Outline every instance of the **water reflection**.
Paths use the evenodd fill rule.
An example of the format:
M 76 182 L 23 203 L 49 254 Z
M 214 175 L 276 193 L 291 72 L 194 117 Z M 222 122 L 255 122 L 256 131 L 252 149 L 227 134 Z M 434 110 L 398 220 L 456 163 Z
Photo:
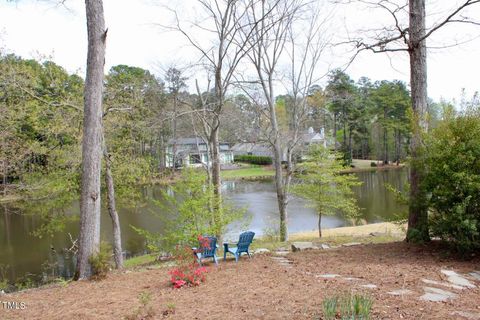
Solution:
M 63 232 L 54 233 L 52 237 L 37 238 L 31 234 L 40 226 L 42 221 L 37 214 L 30 214 L 28 207 L 20 208 L 4 204 L 0 209 L 0 265 L 10 265 L 8 277 L 13 280 L 22 276 L 28 272 L 46 276 L 49 272 L 55 276 L 69 277 L 73 274 L 74 258 L 66 249 L 72 245 L 69 233 L 73 239 L 78 238 L 78 222 L 66 220 Z M 259 234 L 276 232 L 279 222 L 276 195 L 272 179 L 261 181 L 225 181 L 222 187 L 225 195 L 236 207 L 246 207 L 248 211 L 248 226 L 243 226 L 241 221 L 230 226 L 226 239 L 236 239 L 241 230 L 247 228 Z M 385 184 L 388 183 L 401 190 L 407 181 L 405 170 L 391 170 L 389 171 L 367 172 L 357 174 L 364 185 L 355 188 L 355 193 L 362 211 L 362 221 L 369 223 L 383 221 L 407 209 L 395 201 L 394 195 L 385 189 Z M 162 188 L 158 187 L 142 188 L 143 200 L 135 207 L 118 208 L 122 230 L 122 241 L 125 249 L 129 255 L 145 252 L 144 239 L 129 226 L 139 227 L 152 232 L 162 232 L 163 226 L 161 220 L 156 215 L 166 214 L 149 199 L 161 199 Z M 313 209 L 307 207 L 305 200 L 292 198 L 288 208 L 288 224 L 289 232 L 317 230 L 317 215 Z M 105 207 L 102 208 L 101 237 L 108 241 L 112 241 L 111 222 Z M 327 216 L 322 219 L 323 228 L 332 228 L 350 224 L 338 216 Z M 61 210 L 67 216 L 76 216 L 79 211 L 78 200 Z M 37 204 L 34 211 L 38 211 Z

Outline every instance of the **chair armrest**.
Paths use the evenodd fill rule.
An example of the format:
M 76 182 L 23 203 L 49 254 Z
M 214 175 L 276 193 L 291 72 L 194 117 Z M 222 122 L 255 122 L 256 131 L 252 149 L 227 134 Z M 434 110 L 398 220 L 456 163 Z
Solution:
M 196 247 L 192 247 L 192 252 L 196 255 L 199 253 L 201 253 L 201 250 L 200 249 Z

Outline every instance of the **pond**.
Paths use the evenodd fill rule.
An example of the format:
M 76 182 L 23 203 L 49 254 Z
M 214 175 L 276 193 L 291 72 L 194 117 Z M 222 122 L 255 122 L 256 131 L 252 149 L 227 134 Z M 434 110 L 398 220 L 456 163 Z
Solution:
M 31 234 L 42 224 L 38 216 L 29 214 L 28 209 L 19 210 L 4 203 L 0 208 L 0 266 L 9 265 L 7 277 L 13 281 L 30 273 L 37 275 L 55 272 L 59 276 L 69 277 L 73 275 L 73 263 L 69 254 L 64 254 L 64 249 L 72 246 L 71 238 L 76 239 L 78 235 L 78 221 L 67 222 L 63 232 L 57 232 L 51 237 L 37 237 Z M 372 223 L 384 221 L 407 209 L 396 202 L 394 195 L 384 187 L 388 183 L 398 189 L 403 189 L 407 181 L 406 169 L 355 173 L 364 184 L 354 189 L 359 206 L 363 209 L 359 223 Z M 278 220 L 276 195 L 272 179 L 260 181 L 224 181 L 223 186 L 224 195 L 231 200 L 235 206 L 247 208 L 249 219 L 248 229 L 253 230 L 258 235 L 275 232 L 278 228 Z M 122 229 L 122 240 L 124 248 L 131 256 L 145 252 L 144 239 L 133 230 L 130 225 L 156 232 L 162 232 L 162 224 L 152 212 L 158 213 L 159 209 L 149 201 L 136 208 L 118 208 Z M 317 229 L 317 216 L 313 209 L 307 207 L 307 203 L 301 199 L 291 199 L 288 209 L 289 214 L 288 223 L 289 232 L 309 231 Z M 325 216 L 322 220 L 322 228 L 333 228 L 352 224 L 352 221 L 346 221 L 339 216 Z M 107 213 L 103 211 L 101 231 L 103 239 L 111 240 L 111 223 Z M 142 192 L 145 197 L 160 198 L 161 187 L 142 188 Z M 78 201 L 63 209 L 70 216 L 78 215 L 79 210 Z M 235 239 L 240 231 L 235 223 L 230 228 L 226 238 Z

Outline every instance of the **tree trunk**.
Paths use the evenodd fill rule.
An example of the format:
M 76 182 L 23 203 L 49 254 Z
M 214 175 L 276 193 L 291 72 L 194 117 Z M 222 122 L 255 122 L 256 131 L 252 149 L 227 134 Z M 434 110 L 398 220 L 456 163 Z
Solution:
M 333 129 L 334 145 L 334 151 L 337 151 L 337 114 L 338 113 L 334 112 L 333 122 Z
M 402 143 L 401 139 L 402 139 L 401 133 L 402 132 L 398 131 L 398 141 L 397 145 L 398 149 L 397 153 L 398 153 L 397 161 L 397 165 L 401 164 L 400 163 L 400 161 L 402 154 L 401 149 L 402 151 Z
M 318 226 L 319 238 L 323 237 L 322 236 L 322 231 L 321 227 L 322 215 L 321 213 L 318 213 Z
M 342 150 L 343 152 L 347 152 L 348 145 L 347 143 L 346 126 L 347 121 L 345 107 L 344 105 L 342 109 L 343 117 L 343 133 Z
M 212 182 L 214 189 L 215 195 L 220 196 L 221 194 L 221 179 L 220 175 L 221 169 L 220 153 L 219 149 L 218 126 L 216 129 L 212 130 L 211 135 L 211 139 L 212 143 L 211 148 L 212 160 L 211 158 L 212 166 Z
M 278 138 L 274 145 L 274 152 L 275 178 L 275 182 L 280 218 L 280 230 L 279 228 L 280 236 L 280 241 L 284 242 L 288 240 L 287 214 L 287 197 L 285 191 L 285 187 L 283 181 L 282 156 L 281 147 Z
M 349 163 L 352 163 L 353 158 L 352 143 L 352 129 L 350 125 L 349 129 L 348 146 L 348 155 Z
M 163 134 L 160 134 L 160 139 L 159 137 L 160 142 L 156 144 L 158 144 L 159 151 L 158 149 L 159 162 L 159 166 L 158 170 L 161 171 L 163 171 L 166 167 L 166 155 L 167 157 L 166 150 L 166 145 L 165 141 L 164 136 Z
M 174 112 L 172 128 L 172 136 L 173 140 L 172 149 L 172 164 L 173 162 L 172 170 L 173 174 L 176 170 L 176 166 L 177 142 L 177 94 L 175 91 L 174 96 Z
M 397 166 L 398 166 L 400 162 L 401 152 L 400 145 L 400 141 L 401 135 L 400 130 L 396 129 L 394 129 L 395 150 L 395 161 Z
M 412 161 L 410 172 L 410 197 L 409 212 L 407 236 L 406 241 L 425 241 L 429 240 L 427 207 L 425 205 L 425 195 L 421 188 L 421 184 L 423 177 L 423 166 L 420 156 L 420 150 L 422 143 L 422 134 L 427 128 L 426 116 L 427 104 L 427 56 L 425 36 L 425 0 L 409 0 L 409 29 L 410 33 L 409 46 L 410 66 L 411 94 L 413 113 L 415 121 L 410 146 Z
M 287 213 L 287 196 L 285 190 L 285 186 L 283 180 L 282 157 L 282 151 L 281 144 L 279 138 L 279 129 L 277 120 L 276 116 L 275 105 L 272 103 L 270 103 L 270 118 L 274 136 L 273 147 L 274 156 L 275 178 L 275 182 L 280 219 L 280 241 L 284 242 L 288 240 Z
M 211 129 L 209 138 L 211 165 L 211 177 L 210 177 L 213 188 L 213 219 L 215 224 L 217 225 L 220 223 L 222 206 L 221 205 L 222 200 L 221 197 L 221 167 L 219 145 L 219 120 L 217 117 L 214 121 L 214 125 Z M 215 235 L 220 239 L 222 235 L 220 234 Z
M 101 165 L 102 157 L 102 100 L 105 56 L 106 34 L 102 0 L 86 0 L 86 9 L 88 41 L 87 68 L 84 95 L 84 111 L 82 157 L 82 181 L 80 205 L 80 223 L 79 246 L 75 279 L 86 279 L 92 274 L 89 258 L 98 252 L 100 241 L 100 211 L 101 207 L 100 194 Z
M 3 192 L 3 196 L 6 197 L 7 191 L 7 168 L 6 161 L 4 160 L 2 160 L 2 167 L 3 171 L 2 176 Z
M 123 266 L 123 258 L 121 240 L 121 228 L 118 214 L 116 210 L 115 194 L 113 177 L 111 171 L 111 160 L 104 140 L 104 147 L 105 169 L 105 181 L 107 189 L 107 205 L 108 211 L 112 221 L 113 233 L 113 250 L 116 269 L 121 269 Z
M 384 158 L 383 163 L 386 165 L 388 165 L 389 160 L 388 153 L 388 130 L 386 126 L 384 128 L 383 140 L 384 144 Z

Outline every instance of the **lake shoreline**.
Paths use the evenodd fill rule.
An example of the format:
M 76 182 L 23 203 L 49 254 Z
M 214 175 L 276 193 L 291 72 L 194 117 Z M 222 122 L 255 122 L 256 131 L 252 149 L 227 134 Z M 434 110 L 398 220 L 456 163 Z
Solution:
M 289 240 L 291 241 L 304 238 L 313 238 L 317 237 L 320 241 L 323 237 L 350 236 L 369 236 L 373 234 L 380 234 L 401 235 L 405 235 L 405 231 L 406 225 L 402 224 L 398 224 L 390 222 L 381 222 L 379 223 L 375 223 L 363 225 L 355 226 L 350 226 L 340 227 L 334 228 L 322 229 L 322 238 L 318 238 L 318 230 L 314 231 L 308 231 L 291 233 L 289 236 Z
M 222 170 L 222 181 L 258 181 L 270 179 L 274 177 L 275 173 L 272 166 L 254 166 L 250 167 L 241 167 L 234 169 L 230 169 Z M 405 168 L 405 164 L 393 165 L 380 165 L 376 167 L 367 167 L 363 166 L 350 168 L 343 170 L 342 173 L 355 173 L 379 171 L 394 170 L 399 170 Z M 142 187 L 143 186 L 167 186 L 176 183 L 180 176 L 181 171 L 178 171 L 178 173 L 162 177 L 156 177 L 149 180 L 148 182 L 140 183 L 136 186 Z M 0 204 L 14 203 L 20 201 L 28 201 L 29 199 L 17 194 L 10 194 L 6 196 L 0 196 Z

